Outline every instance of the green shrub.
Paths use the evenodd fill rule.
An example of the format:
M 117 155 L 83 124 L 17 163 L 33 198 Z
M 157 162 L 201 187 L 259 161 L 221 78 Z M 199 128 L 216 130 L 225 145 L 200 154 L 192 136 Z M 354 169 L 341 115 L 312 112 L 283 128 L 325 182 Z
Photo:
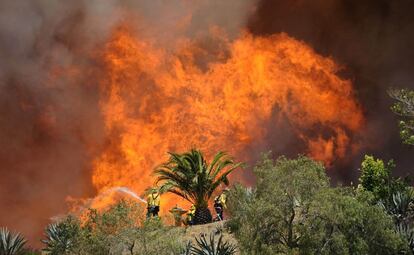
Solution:
M 392 171 L 395 166 L 394 162 L 391 159 L 386 165 L 382 159 L 376 159 L 372 156 L 365 155 L 364 159 L 361 165 L 360 171 L 361 173 L 359 180 L 360 184 L 359 186 L 359 190 L 363 189 L 370 192 L 374 195 L 375 202 L 382 201 L 391 202 L 393 194 L 400 192 L 406 192 L 408 188 L 407 180 L 403 180 L 399 178 L 392 177 Z
M 99 211 L 91 209 L 81 224 L 80 220 L 70 216 L 60 222 L 52 224 L 47 227 L 45 232 L 47 238 L 43 241 L 46 245 L 44 251 L 50 254 L 91 255 L 114 254 L 133 254 L 163 255 L 178 254 L 182 249 L 181 237 L 182 233 L 182 229 L 170 228 L 165 227 L 159 219 L 146 220 L 144 216 L 144 212 L 142 207 L 135 203 L 122 200 L 120 202 L 103 211 Z
M 45 245 L 44 251 L 52 255 L 60 255 L 69 254 L 74 251 L 78 244 L 80 232 L 80 222 L 71 215 L 62 221 L 55 223 L 50 224 L 46 227 L 45 232 L 46 239 L 42 240 Z
M 344 254 L 396 254 L 407 251 L 407 244 L 395 230 L 392 218 L 388 215 L 378 206 L 371 204 L 369 200 L 365 200 L 357 199 L 354 194 L 348 192 L 341 188 L 334 189 L 330 188 L 321 192 L 316 196 L 309 209 L 305 223 L 303 228 L 306 232 L 306 239 L 302 240 L 302 244 L 306 244 L 307 249 L 318 254 L 331 254 L 341 252 Z
M 107 210 L 102 212 L 92 209 L 91 208 L 81 229 L 79 241 L 78 253 L 85 254 L 108 254 L 113 250 L 129 250 L 133 255 L 132 251 L 138 234 L 138 230 L 143 217 L 143 209 L 137 203 L 121 200 L 120 202 L 112 206 Z
M 26 240 L 23 236 L 19 233 L 12 234 L 7 228 L 0 228 L 0 255 L 15 255 L 22 254 L 23 252 L 24 247 L 27 241 Z

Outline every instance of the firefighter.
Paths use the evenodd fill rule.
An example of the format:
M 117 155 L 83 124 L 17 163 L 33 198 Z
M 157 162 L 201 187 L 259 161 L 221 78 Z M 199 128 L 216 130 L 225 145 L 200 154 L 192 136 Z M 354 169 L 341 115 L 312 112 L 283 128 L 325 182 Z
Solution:
M 147 218 L 150 218 L 151 216 L 156 217 L 158 217 L 158 213 L 160 209 L 160 195 L 157 189 L 152 189 L 150 192 L 150 193 L 147 198 Z
M 227 187 L 220 195 L 215 197 L 214 200 L 214 207 L 217 214 L 217 218 L 216 219 L 217 221 L 221 221 L 224 220 L 223 211 L 223 210 L 227 208 L 226 204 L 227 198 L 227 193 L 229 190 Z
M 196 208 L 194 204 L 193 203 L 187 213 L 187 224 L 190 225 L 194 225 L 194 219 Z

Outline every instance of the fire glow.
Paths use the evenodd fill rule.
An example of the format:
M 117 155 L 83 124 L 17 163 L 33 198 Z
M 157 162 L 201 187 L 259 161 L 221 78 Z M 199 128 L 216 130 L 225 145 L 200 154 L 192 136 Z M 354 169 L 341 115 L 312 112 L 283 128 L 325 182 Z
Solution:
M 265 37 L 256 37 L 244 31 L 235 39 L 230 39 L 218 27 L 212 27 L 205 38 L 178 38 L 165 47 L 133 30 L 126 24 L 115 29 L 99 56 L 104 75 L 100 78 L 101 96 L 100 104 L 104 119 L 107 142 L 100 156 L 95 159 L 92 180 L 97 190 L 102 191 L 118 186 L 127 186 L 139 194 L 154 183 L 153 168 L 167 159 L 167 151 L 184 151 L 194 147 L 200 148 L 209 156 L 220 150 L 226 151 L 240 161 L 249 160 L 249 155 L 246 151 L 249 145 L 262 141 L 270 131 L 267 127 L 278 124 L 274 121 L 285 117 L 289 122 L 293 132 L 304 145 L 306 154 L 329 165 L 357 149 L 352 142 L 352 135 L 362 128 L 364 121 L 362 111 L 355 99 L 351 82 L 338 77 L 339 67 L 332 59 L 318 55 L 311 47 L 284 34 L 278 34 Z M 169 200 L 168 205 L 176 204 L 176 200 Z

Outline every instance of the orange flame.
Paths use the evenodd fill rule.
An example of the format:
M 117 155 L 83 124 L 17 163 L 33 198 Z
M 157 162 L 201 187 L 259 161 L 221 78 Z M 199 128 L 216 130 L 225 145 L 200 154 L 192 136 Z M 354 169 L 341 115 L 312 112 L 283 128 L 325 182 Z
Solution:
M 102 54 L 105 75 L 100 81 L 102 85 L 101 105 L 106 127 L 107 143 L 100 157 L 94 162 L 93 183 L 98 190 L 103 190 L 116 186 L 127 186 L 139 193 L 154 183 L 153 168 L 167 159 L 166 151 L 185 151 L 192 147 L 202 148 L 209 156 L 222 149 L 242 160 L 250 159 L 245 151 L 248 145 L 256 141 L 263 141 L 273 119 L 287 118 L 294 132 L 303 142 L 307 154 L 328 164 L 339 158 L 343 158 L 352 146 L 350 135 L 362 128 L 364 118 L 361 109 L 355 101 L 351 82 L 340 78 L 337 73 L 340 69 L 332 59 L 318 55 L 305 43 L 294 39 L 285 34 L 257 37 L 245 32 L 234 40 L 227 39 L 223 32 L 216 28 L 212 28 L 208 40 L 181 38 L 175 41 L 167 48 L 150 39 L 143 38 L 125 26 L 114 31 Z M 325 130 L 319 134 L 308 130 Z M 170 200 L 167 205 L 171 205 L 177 201 Z

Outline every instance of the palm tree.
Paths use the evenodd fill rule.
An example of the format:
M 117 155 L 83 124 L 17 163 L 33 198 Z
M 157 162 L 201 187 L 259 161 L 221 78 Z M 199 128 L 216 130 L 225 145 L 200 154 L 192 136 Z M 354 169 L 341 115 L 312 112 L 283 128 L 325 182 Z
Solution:
M 235 163 L 225 152 L 218 152 L 214 157 L 210 164 L 205 160 L 201 151 L 194 149 L 190 151 L 182 154 L 174 153 L 170 153 L 170 159 L 165 163 L 155 169 L 155 174 L 158 175 L 157 183 L 162 182 L 160 188 L 161 192 L 168 192 L 173 193 L 185 199 L 195 205 L 196 209 L 194 219 L 194 224 L 204 224 L 212 221 L 211 211 L 208 208 L 208 201 L 211 197 L 213 193 L 220 184 L 229 185 L 228 176 L 232 171 L 241 166 L 241 163 Z
M 13 234 L 6 228 L 1 228 L 0 231 L 0 254 L 3 255 L 14 255 L 21 254 L 23 251 L 24 247 L 26 243 L 26 239 L 20 234 L 19 233 Z

